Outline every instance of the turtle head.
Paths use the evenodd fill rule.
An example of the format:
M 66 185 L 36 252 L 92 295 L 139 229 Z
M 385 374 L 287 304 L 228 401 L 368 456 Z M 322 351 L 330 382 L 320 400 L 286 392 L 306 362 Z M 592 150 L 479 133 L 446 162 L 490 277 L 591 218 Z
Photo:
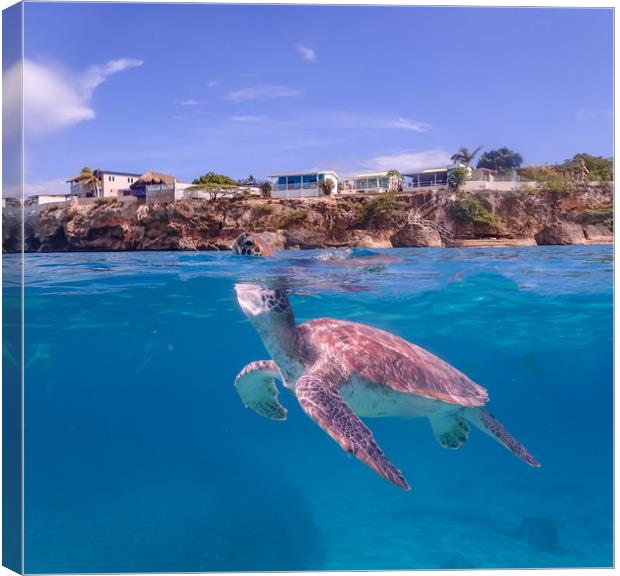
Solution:
M 268 339 L 281 346 L 291 339 L 291 332 L 295 330 L 295 322 L 293 313 L 286 290 L 266 288 L 257 284 L 243 284 L 235 285 L 237 299 L 242 310 L 266 343 Z
M 236 238 L 232 245 L 232 250 L 238 254 L 248 256 L 258 256 L 269 257 L 274 255 L 270 245 L 257 235 L 252 233 L 244 232 Z

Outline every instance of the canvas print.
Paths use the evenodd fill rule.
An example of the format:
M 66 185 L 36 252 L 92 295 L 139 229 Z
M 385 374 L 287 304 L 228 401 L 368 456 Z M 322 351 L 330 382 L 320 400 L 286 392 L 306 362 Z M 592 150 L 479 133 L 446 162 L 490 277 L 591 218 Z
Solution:
M 193 572 L 611 567 L 613 563 L 613 9 L 469 7 L 22 2 L 3 11 L 3 230 L 3 564 L 19 573 Z

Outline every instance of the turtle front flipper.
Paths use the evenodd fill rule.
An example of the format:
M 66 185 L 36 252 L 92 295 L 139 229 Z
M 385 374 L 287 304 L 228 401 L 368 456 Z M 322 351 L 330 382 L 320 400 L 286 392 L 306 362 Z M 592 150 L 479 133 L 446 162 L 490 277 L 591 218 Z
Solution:
M 379 447 L 370 431 L 361 420 L 343 400 L 338 390 L 340 385 L 346 377 L 342 369 L 336 362 L 323 358 L 313 365 L 298 381 L 295 388 L 296 395 L 303 410 L 348 453 L 353 454 L 383 477 L 404 490 L 411 490 L 401 471 L 389 461 Z
M 275 420 L 286 420 L 287 410 L 278 402 L 278 390 L 275 384 L 275 379 L 283 379 L 276 362 L 266 360 L 253 362 L 244 367 L 235 380 L 235 387 L 244 405 L 264 417 Z

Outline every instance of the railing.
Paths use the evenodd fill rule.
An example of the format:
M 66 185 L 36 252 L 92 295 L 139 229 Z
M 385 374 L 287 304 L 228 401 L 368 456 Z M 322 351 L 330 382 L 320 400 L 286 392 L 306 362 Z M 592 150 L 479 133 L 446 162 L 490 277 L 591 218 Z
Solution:
M 436 202 L 434 198 L 431 198 L 416 209 L 415 210 L 411 210 L 408 217 L 409 223 L 411 223 L 410 219 L 418 220 L 422 219 L 424 213 L 430 206 L 436 207 Z
M 314 197 L 318 197 L 322 195 L 322 192 L 319 186 L 301 188 L 300 186 L 293 187 L 289 185 L 288 187 L 280 186 L 273 188 L 271 193 L 273 198 L 295 198 Z
M 318 188 L 318 184 L 316 183 L 297 183 L 281 184 L 277 183 L 273 184 L 272 189 L 274 190 L 285 191 L 308 190 Z
M 447 182 L 443 181 L 433 182 L 421 182 L 413 181 L 415 182 L 406 183 L 403 187 L 404 191 L 415 189 L 426 188 L 443 188 L 447 187 Z
M 411 209 L 408 215 L 408 224 L 410 225 L 418 224 L 436 230 L 443 239 L 454 240 L 455 238 L 454 234 L 449 230 L 443 226 L 432 221 L 420 217 L 418 213 L 425 205 L 429 205 L 432 201 L 432 200 L 423 204 L 417 209 Z

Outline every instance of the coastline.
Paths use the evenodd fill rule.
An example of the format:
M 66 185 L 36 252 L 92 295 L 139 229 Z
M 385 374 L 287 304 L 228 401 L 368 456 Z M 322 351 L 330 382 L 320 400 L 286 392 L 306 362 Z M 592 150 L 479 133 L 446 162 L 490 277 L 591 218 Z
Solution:
M 458 195 L 439 190 L 430 190 L 414 194 L 399 194 L 366 196 L 340 195 L 305 200 L 293 199 L 251 198 L 207 200 L 197 199 L 163 203 L 129 204 L 113 198 L 90 204 L 71 203 L 47 205 L 26 214 L 23 226 L 25 252 L 146 251 L 212 251 L 229 250 L 234 240 L 244 231 L 262 235 L 273 250 L 359 247 L 368 249 L 398 247 L 521 247 L 539 244 L 584 244 L 613 242 L 613 187 L 608 185 L 566 190 L 560 194 L 541 191 L 528 192 L 483 190 L 469 196 L 467 208 L 475 207 L 464 215 Z M 20 211 L 3 210 L 3 253 L 20 252 L 22 225 Z

